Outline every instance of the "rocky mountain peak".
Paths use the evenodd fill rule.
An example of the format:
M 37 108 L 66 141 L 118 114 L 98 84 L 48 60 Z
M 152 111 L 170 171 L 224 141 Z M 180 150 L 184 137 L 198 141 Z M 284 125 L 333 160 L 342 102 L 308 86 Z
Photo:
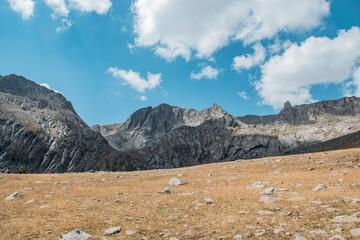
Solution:
M 41 109 L 46 108 L 58 109 L 65 108 L 71 111 L 76 114 L 71 102 L 67 101 L 61 94 L 47 88 L 39 85 L 32 81 L 20 76 L 12 74 L 0 78 L 0 92 L 22 97 L 26 98 L 32 101 L 37 102 L 37 106 Z

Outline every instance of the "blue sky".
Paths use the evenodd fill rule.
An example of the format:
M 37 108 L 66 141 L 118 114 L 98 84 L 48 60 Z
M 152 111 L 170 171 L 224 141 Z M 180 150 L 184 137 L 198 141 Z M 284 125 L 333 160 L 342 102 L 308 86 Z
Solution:
M 360 0 L 258 0 L 254 1 L 238 0 L 150 0 L 0 0 L 0 75 L 15 73 L 39 83 L 46 83 L 53 89 L 60 91 L 73 105 L 79 115 L 90 125 L 124 122 L 136 109 L 149 106 L 156 106 L 162 103 L 200 110 L 210 107 L 216 103 L 235 116 L 250 114 L 263 115 L 277 113 L 287 99 L 293 104 L 307 103 L 319 100 L 336 99 L 345 96 L 360 95 Z

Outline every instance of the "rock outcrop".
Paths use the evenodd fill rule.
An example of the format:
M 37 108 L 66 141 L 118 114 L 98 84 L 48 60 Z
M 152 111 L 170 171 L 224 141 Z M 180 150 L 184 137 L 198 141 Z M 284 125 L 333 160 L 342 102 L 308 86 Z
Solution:
M 101 135 L 91 130 L 83 120 L 77 115 L 70 102 L 65 99 L 62 95 L 21 77 L 14 75 L 0 77 L 0 171 L 4 172 L 8 167 L 15 171 L 25 165 L 30 173 L 51 172 L 85 171 L 92 170 L 126 170 L 137 169 L 134 156 L 122 154 L 113 149 Z

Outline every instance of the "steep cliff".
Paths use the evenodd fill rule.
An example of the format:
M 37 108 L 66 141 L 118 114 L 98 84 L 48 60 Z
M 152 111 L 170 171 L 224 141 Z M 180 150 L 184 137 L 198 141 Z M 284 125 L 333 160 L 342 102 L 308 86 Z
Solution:
M 22 77 L 14 75 L 8 75 L 10 76 L 0 77 L 0 171 L 3 171 L 9 167 L 15 171 L 22 166 L 27 166 L 30 172 L 52 172 L 85 171 L 93 169 L 102 170 L 119 170 L 136 169 L 138 168 L 136 160 L 133 156 L 122 154 L 111 148 L 105 139 L 98 133 L 91 130 L 81 118 L 77 115 L 70 102 L 65 99 L 62 95 L 37 84 Z

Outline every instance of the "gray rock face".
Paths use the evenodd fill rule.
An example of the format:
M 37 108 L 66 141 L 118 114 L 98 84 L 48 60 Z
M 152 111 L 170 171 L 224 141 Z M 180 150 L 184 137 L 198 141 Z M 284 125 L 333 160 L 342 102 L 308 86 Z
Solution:
M 256 116 L 234 117 L 215 104 L 211 108 L 200 111 L 162 104 L 154 108 L 150 107 L 140 109 L 130 116 L 125 123 L 102 126 L 96 125 L 89 128 L 86 124 L 76 113 L 70 102 L 65 99 L 62 95 L 16 75 L 0 77 L 0 172 L 4 172 L 9 166 L 13 172 L 25 165 L 31 173 L 100 170 L 119 171 L 183 167 L 208 163 L 265 157 L 320 149 L 325 150 L 342 148 L 348 146 L 360 146 L 360 98 L 353 97 L 330 101 L 294 106 L 287 102 L 280 114 L 260 117 Z
M 22 77 L 14 75 L 0 77 L 0 173 L 10 167 L 14 173 L 22 166 L 27 166 L 29 173 L 79 171 L 98 170 L 134 170 L 138 168 L 134 162 L 134 156 L 122 154 L 113 149 L 101 135 L 91 130 L 81 118 L 77 115 L 72 106 L 62 95 L 39 85 Z

